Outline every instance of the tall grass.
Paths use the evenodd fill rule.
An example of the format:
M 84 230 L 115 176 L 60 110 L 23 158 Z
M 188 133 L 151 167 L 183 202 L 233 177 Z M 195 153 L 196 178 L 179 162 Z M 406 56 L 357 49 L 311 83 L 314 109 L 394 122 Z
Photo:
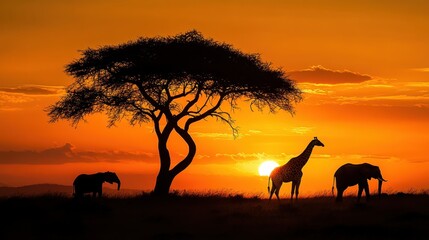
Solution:
M 355 196 L 345 198 L 343 203 L 336 203 L 332 196 L 320 194 L 292 201 L 284 198 L 280 201 L 263 199 L 258 196 L 246 196 L 240 193 L 218 192 L 199 192 L 175 191 L 166 198 L 160 198 L 146 192 L 132 196 L 122 196 L 108 195 L 102 198 L 93 198 L 89 196 L 82 199 L 74 199 L 69 195 L 51 193 L 37 196 L 14 196 L 0 198 L 1 227 L 0 239 L 209 239 L 379 239 L 429 239 L 427 228 L 429 224 L 429 196 L 426 192 L 398 193 L 389 193 L 380 198 L 374 198 L 368 202 L 357 203 Z

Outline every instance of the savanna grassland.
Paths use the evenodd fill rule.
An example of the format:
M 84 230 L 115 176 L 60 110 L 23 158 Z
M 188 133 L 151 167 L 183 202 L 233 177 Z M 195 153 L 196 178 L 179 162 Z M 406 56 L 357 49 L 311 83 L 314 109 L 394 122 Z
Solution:
M 173 195 L 168 198 L 156 198 L 149 195 L 140 195 L 133 197 L 112 197 L 100 199 L 90 199 L 76 200 L 64 195 L 48 195 L 29 197 L 0 197 L 1 226 L 0 239 L 429 239 L 429 194 L 400 194 L 384 195 L 381 199 L 375 198 L 368 202 L 356 203 L 356 198 L 345 198 L 343 203 L 335 203 L 332 197 L 322 197 L 304 198 L 292 203 L 288 200 L 279 201 L 254 198 L 245 198 L 240 195 Z

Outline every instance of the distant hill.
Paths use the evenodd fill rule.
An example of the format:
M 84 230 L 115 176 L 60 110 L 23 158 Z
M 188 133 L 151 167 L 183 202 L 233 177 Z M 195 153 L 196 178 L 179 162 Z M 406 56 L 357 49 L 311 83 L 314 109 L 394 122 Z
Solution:
M 7 187 L 8 185 L 0 182 L 0 187 Z
M 73 191 L 73 187 L 64 185 L 52 184 L 36 184 L 30 185 L 25 186 L 15 187 L 0 186 L 0 197 L 23 196 L 30 196 L 52 194 L 57 194 L 61 195 L 72 196 Z M 113 188 L 103 187 L 103 194 L 113 196 L 127 196 L 140 194 L 143 191 L 134 189 L 122 189 L 119 191 Z

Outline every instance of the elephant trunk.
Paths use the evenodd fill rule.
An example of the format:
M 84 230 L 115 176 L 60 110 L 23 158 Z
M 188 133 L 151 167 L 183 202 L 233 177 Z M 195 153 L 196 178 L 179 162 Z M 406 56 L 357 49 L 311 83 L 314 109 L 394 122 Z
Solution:
M 120 189 L 120 187 L 121 183 L 119 179 L 117 180 L 118 188 L 118 192 Z

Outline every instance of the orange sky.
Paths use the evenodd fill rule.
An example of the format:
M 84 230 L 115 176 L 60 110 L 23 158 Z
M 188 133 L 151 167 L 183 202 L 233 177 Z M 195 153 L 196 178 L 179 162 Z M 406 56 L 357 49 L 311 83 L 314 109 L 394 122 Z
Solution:
M 234 140 L 228 127 L 213 120 L 197 124 L 191 131 L 197 143 L 198 153 L 192 165 L 177 177 L 173 185 L 173 189 L 219 190 L 260 194 L 266 196 L 267 178 L 257 176 L 257 167 L 263 160 L 271 159 L 283 164 L 301 152 L 315 135 L 325 144 L 325 148 L 315 148 L 309 163 L 303 169 L 304 175 L 301 186 L 301 194 L 312 194 L 330 191 L 333 174 L 338 167 L 347 162 L 367 162 L 380 166 L 384 176 L 388 181 L 384 186 L 387 191 L 429 190 L 429 161 L 427 154 L 429 147 L 429 61 L 429 18 L 427 1 L 350 1 L 346 3 L 331 1 L 240 1 L 130 1 L 93 0 L 64 2 L 51 0 L 33 1 L 16 0 L 0 3 L 0 121 L 0 185 L 21 185 L 46 182 L 70 185 L 76 175 L 84 172 L 115 171 L 122 180 L 124 188 L 152 189 L 158 167 L 155 136 L 150 124 L 132 128 L 125 122 L 109 129 L 104 115 L 95 115 L 75 128 L 65 121 L 49 125 L 44 109 L 59 99 L 72 79 L 64 74 L 64 66 L 80 56 L 78 50 L 125 42 L 140 37 L 175 35 L 195 28 L 207 37 L 230 44 L 244 52 L 261 54 L 262 59 L 284 69 L 291 78 L 296 80 L 305 94 L 304 101 L 298 104 L 294 116 L 284 112 L 275 114 L 251 112 L 245 104 L 233 115 L 240 130 L 240 137 Z M 184 144 L 173 139 L 170 150 L 177 160 L 185 153 Z M 290 183 L 282 187 L 282 196 L 289 195 Z

